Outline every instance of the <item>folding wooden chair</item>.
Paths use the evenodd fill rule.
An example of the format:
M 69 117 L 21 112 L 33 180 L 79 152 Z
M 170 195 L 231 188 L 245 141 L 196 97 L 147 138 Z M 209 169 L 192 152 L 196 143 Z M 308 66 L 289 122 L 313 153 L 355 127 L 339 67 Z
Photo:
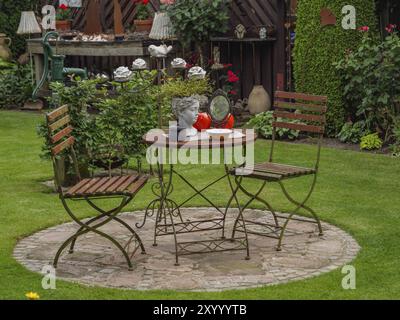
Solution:
M 274 219 L 274 223 L 263 223 L 246 219 L 243 220 L 237 219 L 234 225 L 232 239 L 236 232 L 242 232 L 279 239 L 277 250 L 281 250 L 282 241 L 289 222 L 293 220 L 316 223 L 319 229 L 319 234 L 322 235 L 323 233 L 320 221 L 315 211 L 306 205 L 311 196 L 316 184 L 320 160 L 321 146 L 325 128 L 328 97 L 298 93 L 282 92 L 279 91 L 275 93 L 272 145 L 268 162 L 255 164 L 254 167 L 246 165 L 232 170 L 231 172 L 235 177 L 237 187 L 235 192 L 241 191 L 251 199 L 240 210 L 244 217 L 244 211 L 255 199 L 265 205 L 268 210 L 272 213 Z M 274 151 L 276 136 L 276 128 L 285 128 L 318 135 L 318 141 L 315 166 L 311 168 L 307 168 L 273 162 Z M 261 197 L 261 193 L 269 182 L 275 182 L 279 184 L 284 194 L 289 201 L 297 207 L 287 217 L 278 215 L 266 199 Z M 287 191 L 284 185 L 283 181 L 304 176 L 314 176 L 310 189 L 303 201 L 296 201 Z M 255 194 L 249 192 L 241 183 L 246 179 L 257 179 L 263 181 L 261 186 Z M 305 219 L 294 217 L 300 209 L 304 209 L 314 217 L 315 221 L 310 219 Z M 286 219 L 282 227 L 278 224 L 278 218 Z M 252 230 L 251 226 L 263 229 L 262 232 Z M 287 121 L 290 119 L 299 121 L 295 123 Z
M 130 203 L 139 191 L 147 182 L 148 176 L 140 174 L 128 175 L 112 177 L 82 179 L 80 173 L 74 146 L 75 139 L 72 135 L 73 129 L 70 124 L 70 117 L 68 113 L 68 106 L 63 106 L 46 115 L 50 142 L 52 146 L 51 150 L 53 166 L 54 166 L 56 187 L 65 210 L 80 227 L 77 232 L 70 237 L 62 244 L 57 253 L 53 263 L 54 267 L 57 267 L 59 258 L 63 250 L 70 245 L 69 253 L 73 253 L 75 244 L 77 238 L 90 232 L 95 233 L 111 241 L 123 254 L 131 271 L 132 267 L 131 259 L 138 249 L 144 254 L 145 250 L 142 241 L 135 231 L 125 222 L 117 217 L 124 207 Z M 60 184 L 60 179 L 57 167 L 56 157 L 62 154 L 68 156 L 73 164 L 78 181 L 75 185 L 65 191 Z M 89 205 L 94 209 L 100 214 L 86 222 L 80 221 L 67 204 L 67 200 L 75 201 L 78 200 L 85 200 Z M 112 221 L 119 223 L 127 229 L 132 236 L 124 247 L 115 239 L 104 231 L 100 231 L 99 228 Z M 94 203 L 95 199 L 121 199 L 120 205 L 108 211 L 104 210 Z M 128 252 L 133 241 L 135 245 L 130 255 Z

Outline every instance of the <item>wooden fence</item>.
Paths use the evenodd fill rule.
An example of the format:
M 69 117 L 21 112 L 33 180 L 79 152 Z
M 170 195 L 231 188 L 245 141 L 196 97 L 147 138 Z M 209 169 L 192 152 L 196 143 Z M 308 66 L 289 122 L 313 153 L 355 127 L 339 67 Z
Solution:
M 284 90 L 286 87 L 286 36 L 284 27 L 286 14 L 285 1 L 281 0 L 232 0 L 229 27 L 229 32 L 213 43 L 221 48 L 221 59 L 223 63 L 232 63 L 236 72 L 240 74 L 241 81 L 240 94 L 242 98 L 248 97 L 254 84 L 262 84 L 271 95 L 275 89 Z M 133 61 L 132 57 L 109 58 L 77 57 L 67 61 L 75 67 L 86 67 L 90 69 L 94 66 L 99 69 L 104 68 L 108 71 L 119 65 L 128 65 Z M 257 38 L 259 26 L 274 26 L 276 30 L 275 40 L 266 42 L 253 42 L 248 40 L 241 42 L 224 41 L 224 39 L 232 38 L 234 28 L 239 24 L 243 24 L 247 30 L 246 38 Z M 113 27 L 113 0 L 98 0 L 101 7 L 101 23 L 105 32 L 112 31 Z M 132 25 L 136 12 L 134 1 L 130 0 L 120 0 L 124 27 Z M 73 24 L 73 29 L 83 30 L 86 22 L 85 15 L 88 0 L 84 0 L 84 7 L 77 11 Z M 159 9 L 159 0 L 149 0 L 154 11 Z M 43 2 L 57 5 L 58 1 L 52 0 Z

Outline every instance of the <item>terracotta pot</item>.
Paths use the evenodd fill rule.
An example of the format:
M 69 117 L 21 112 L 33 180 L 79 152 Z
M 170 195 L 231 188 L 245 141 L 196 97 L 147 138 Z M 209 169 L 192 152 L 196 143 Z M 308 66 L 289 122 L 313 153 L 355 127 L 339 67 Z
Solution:
M 141 32 L 146 31 L 150 32 L 152 27 L 153 21 L 153 19 L 149 19 L 145 20 L 134 20 L 134 24 L 136 28 L 136 30 L 134 31 Z
M 59 31 L 70 31 L 71 29 L 71 21 L 69 20 L 57 20 L 56 23 L 56 29 Z
M 248 108 L 251 114 L 256 114 L 260 113 L 265 112 L 271 109 L 271 100 L 269 95 L 262 85 L 255 85 L 249 97 L 248 104 Z

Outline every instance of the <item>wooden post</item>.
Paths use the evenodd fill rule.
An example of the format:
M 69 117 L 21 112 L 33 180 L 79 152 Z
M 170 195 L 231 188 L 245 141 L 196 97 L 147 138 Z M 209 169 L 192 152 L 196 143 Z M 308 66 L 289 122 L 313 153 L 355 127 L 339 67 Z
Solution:
M 122 20 L 122 13 L 120 4 L 119 0 L 114 0 L 114 33 L 116 37 L 121 37 L 125 34 Z
M 84 31 L 87 34 L 98 34 L 102 33 L 102 28 L 100 20 L 100 17 L 101 13 L 99 0 L 89 0 L 88 3 L 86 14 L 86 25 Z

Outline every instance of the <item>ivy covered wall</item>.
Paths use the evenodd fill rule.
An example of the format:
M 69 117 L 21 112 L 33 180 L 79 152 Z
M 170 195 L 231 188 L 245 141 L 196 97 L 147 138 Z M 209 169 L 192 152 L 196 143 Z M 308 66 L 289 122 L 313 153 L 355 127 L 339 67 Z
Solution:
M 350 1 L 344 0 L 298 0 L 297 16 L 296 37 L 294 52 L 294 74 L 296 91 L 329 96 L 329 102 L 327 134 L 333 136 L 340 130 L 346 119 L 346 115 L 342 84 L 333 63 L 342 59 L 345 55 L 346 51 L 355 49 L 360 43 L 362 36 L 361 32 L 357 30 L 344 30 L 341 25 L 343 6 L 348 5 Z M 356 8 L 357 28 L 367 25 L 371 28 L 371 32 L 377 31 L 378 22 L 375 10 L 375 0 L 352 0 L 351 4 Z M 337 22 L 335 26 L 320 27 L 320 14 L 321 8 L 329 8 L 337 18 Z

